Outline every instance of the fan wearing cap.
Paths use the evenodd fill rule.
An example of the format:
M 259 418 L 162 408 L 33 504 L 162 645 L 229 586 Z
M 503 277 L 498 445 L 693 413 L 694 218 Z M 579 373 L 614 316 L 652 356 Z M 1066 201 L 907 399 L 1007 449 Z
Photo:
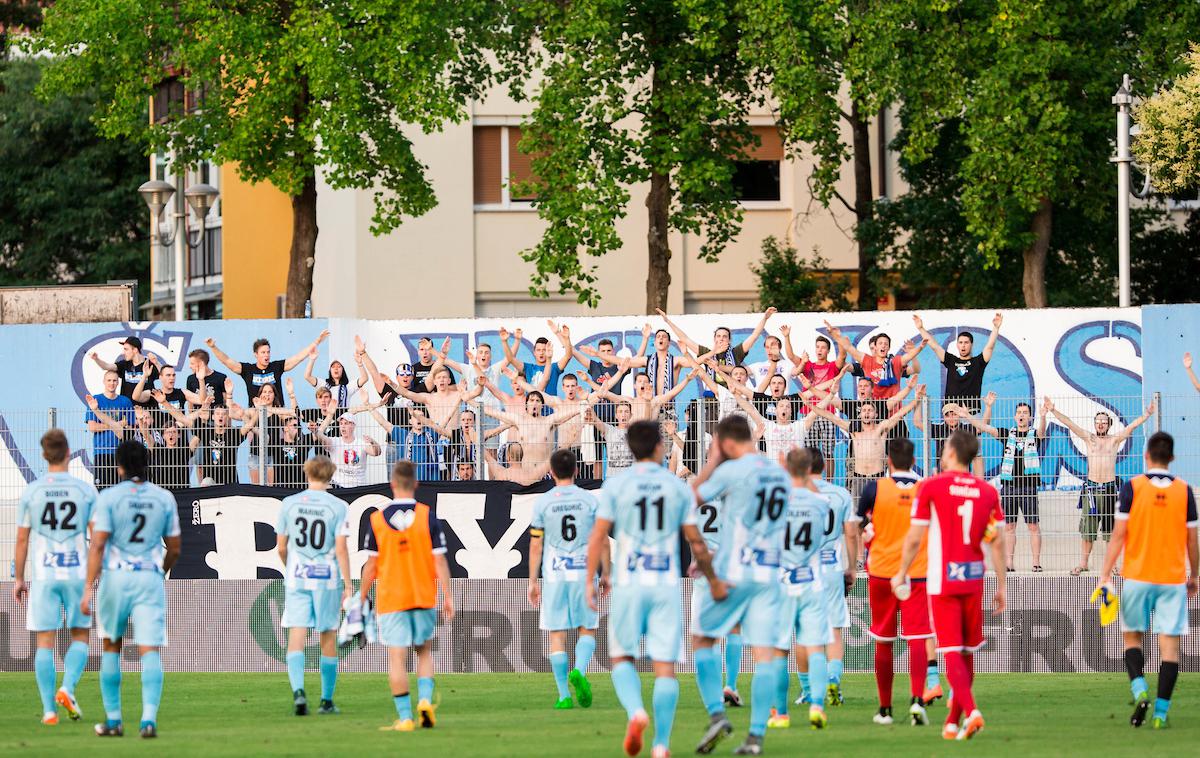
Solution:
M 367 484 L 366 467 L 366 457 L 380 456 L 382 452 L 381 446 L 368 435 L 358 436 L 356 420 L 349 412 L 338 417 L 338 437 L 330 437 L 322 432 L 317 432 L 317 438 L 329 453 L 336 467 L 332 482 L 335 487 L 353 487 Z
M 105 371 L 116 371 L 121 382 L 119 394 L 131 399 L 135 405 L 146 407 L 154 407 L 158 404 L 151 399 L 141 400 L 134 400 L 135 390 L 139 383 L 144 381 L 145 386 L 152 388 L 158 377 L 158 370 L 152 363 L 148 363 L 146 357 L 142 352 L 142 341 L 137 336 L 130 336 L 121 342 L 123 357 L 114 363 L 109 363 L 100 358 L 97 352 L 91 352 L 91 359 Z
M 954 402 L 947 402 L 941 407 L 942 421 L 929 423 L 929 436 L 935 446 L 935 460 L 940 469 L 943 451 L 947 440 L 954 431 L 961 430 L 971 434 L 976 434 L 974 427 L 964 420 L 971 414 L 967 407 Z M 977 454 L 972 463 L 972 471 L 975 476 L 983 477 L 983 456 Z M 923 428 L 922 414 L 924 406 L 919 404 L 914 414 L 914 428 Z M 991 424 L 992 406 L 987 405 L 981 420 L 983 424 Z

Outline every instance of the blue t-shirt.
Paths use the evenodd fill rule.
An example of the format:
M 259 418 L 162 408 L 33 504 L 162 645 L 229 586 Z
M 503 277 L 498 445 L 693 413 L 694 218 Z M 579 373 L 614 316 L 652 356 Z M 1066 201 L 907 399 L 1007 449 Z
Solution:
M 699 497 L 706 502 L 718 497 L 724 498 L 720 513 L 720 548 L 714 560 L 714 570 L 721 579 L 735 583 L 748 582 L 768 583 L 777 580 L 786 523 L 785 514 L 791 490 L 791 481 L 784 468 L 762 455 L 754 453 L 722 462 L 698 490 Z
M 298 589 L 337 589 L 339 579 L 335 549 L 337 537 L 349 537 L 346 502 L 326 491 L 307 490 L 282 500 L 275 533 L 288 537 L 288 558 L 285 573 L 286 587 Z
M 558 363 L 552 360 L 548 365 L 549 376 L 543 393 L 550 395 L 557 396 L 559 383 L 562 373 Z M 524 365 L 524 371 L 526 375 L 526 381 L 531 385 L 535 386 L 540 382 L 540 378 L 543 372 L 547 371 L 547 367 L 539 366 L 532 362 L 526 362 Z
M 17 526 L 30 528 L 30 559 L 33 580 L 82 580 L 86 577 L 87 543 L 86 524 L 90 520 L 97 492 L 93 485 L 64 472 L 49 472 L 31 482 L 22 493 L 18 507 Z
M 823 541 L 823 533 L 830 511 L 829 502 L 825 497 L 805 488 L 793 488 L 789 497 L 785 520 L 785 537 L 781 563 L 783 582 L 786 592 L 791 595 L 802 595 L 820 586 L 818 573 L 820 565 L 819 558 Z
M 418 481 L 437 481 L 443 478 L 440 473 L 440 466 L 444 457 L 444 449 L 448 444 L 445 439 L 428 427 L 423 427 L 421 433 L 414 433 L 411 428 L 397 424 L 393 426 L 389 438 L 391 445 L 389 452 L 389 462 L 393 463 L 397 460 L 409 460 L 416 465 Z
M 854 509 L 852 496 L 848 490 L 823 479 L 816 479 L 816 485 L 821 494 L 829 500 L 830 514 L 824 528 L 824 540 L 822 546 L 821 568 L 828 573 L 843 573 L 848 567 L 844 536 L 844 525 L 848 522 L 857 522 L 861 520 Z
M 558 486 L 542 495 L 535 501 L 530 528 L 540 533 L 543 538 L 542 575 L 546 582 L 582 581 L 585 573 L 588 541 L 593 528 L 598 506 L 597 498 L 591 493 L 573 484 L 565 486 Z
M 615 586 L 672 586 L 678 584 L 681 572 L 679 534 L 683 525 L 696 523 L 695 499 L 691 490 L 680 480 L 657 463 L 639 462 L 606 480 L 602 488 L 596 518 L 612 522 L 615 542 L 612 565 Z
M 117 421 L 124 420 L 127 428 L 134 428 L 133 402 L 123 394 L 111 399 L 102 394 L 95 396 L 98 408 Z M 95 455 L 113 454 L 120 441 L 114 432 L 106 428 L 102 431 L 93 433 L 93 451 Z M 85 421 L 99 421 L 90 408 L 85 415 Z

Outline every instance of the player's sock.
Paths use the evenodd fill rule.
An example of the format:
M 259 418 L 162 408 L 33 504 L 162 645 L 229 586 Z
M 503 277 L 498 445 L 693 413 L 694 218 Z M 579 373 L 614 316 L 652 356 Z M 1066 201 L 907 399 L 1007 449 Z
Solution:
M 100 677 L 102 700 L 106 713 L 107 720 L 111 722 L 120 722 L 122 718 L 120 694 L 121 682 L 121 673 L 118 652 L 102 652 Z
M 959 723 L 963 715 L 963 710 L 960 702 L 956 699 L 951 698 L 948 702 L 950 706 L 946 723 L 952 723 L 956 725 Z
M 788 715 L 789 711 L 789 696 L 790 676 L 787 665 L 787 658 L 784 656 L 778 656 L 776 660 L 778 668 L 776 674 L 776 692 L 774 700 L 774 707 L 779 715 Z
M 288 652 L 286 656 L 286 663 L 290 685 L 292 692 L 299 690 L 304 688 L 305 658 L 304 651 L 296 651 L 294 652 Z
M 925 639 L 908 640 L 908 644 L 910 664 L 910 690 L 913 697 L 921 698 L 924 692 L 925 683 L 920 673 L 927 670 L 928 660 Z
M 410 694 L 407 691 L 399 694 L 393 694 L 394 706 L 396 710 L 398 720 L 403 721 L 411 721 L 413 718 Z
M 34 660 L 35 666 L 35 676 L 43 707 L 43 714 L 56 713 L 55 697 L 57 674 L 53 649 L 39 647 L 36 651 Z
M 163 668 L 159 651 L 151 651 L 141 655 L 141 682 L 143 711 L 141 720 L 143 724 L 147 722 L 155 723 L 161 699 L 163 686 Z
M 1124 652 L 1124 663 L 1131 682 L 1131 691 L 1135 700 L 1140 693 L 1148 692 L 1148 685 L 1144 676 L 1144 653 L 1142 648 L 1127 648 Z
M 679 694 L 679 684 L 677 679 L 673 677 L 656 677 L 652 697 L 655 734 L 653 742 L 654 746 L 668 747 L 676 713 Z
M 726 636 L 724 653 L 725 675 L 724 685 L 737 692 L 737 684 L 743 652 L 743 645 L 742 636 L 737 633 L 732 633 Z
M 811 686 L 811 696 L 813 704 L 823 704 L 828 683 L 828 663 L 824 651 L 808 655 L 809 675 Z
M 565 651 L 550 652 L 549 659 L 558 693 L 559 700 L 569 697 L 568 684 L 568 668 L 569 664 L 568 655 Z
M 840 659 L 835 659 L 829 660 L 828 664 L 829 682 L 840 685 L 844 669 L 844 660 Z
M 586 674 L 596 648 L 596 639 L 594 635 L 590 635 L 580 634 L 575 647 L 575 668 L 582 673 Z
M 874 663 L 879 701 L 881 707 L 891 707 L 894 673 L 894 666 L 891 643 L 876 642 Z
M 936 658 L 928 661 L 925 686 L 926 689 L 932 689 L 940 684 L 939 668 Z
M 435 683 L 433 677 L 420 677 L 417 679 L 418 691 L 418 701 L 424 701 L 433 702 Z
M 800 687 L 800 691 L 801 695 L 807 695 L 810 691 L 810 671 L 804 671 L 798 672 L 798 676 Z
M 74 641 L 69 647 L 64 659 L 64 674 L 62 687 L 67 693 L 74 695 L 75 689 L 86 666 L 88 654 L 88 644 L 84 642 Z
M 644 710 L 640 679 L 634 665 L 629 661 L 622 661 L 612 668 L 611 679 L 619 701 L 626 710 L 628 717 L 632 718 L 635 713 Z
M 1164 661 L 1160 665 L 1159 676 L 1157 686 L 1157 697 L 1154 710 L 1154 717 L 1165 719 L 1168 711 L 1172 694 L 1178 677 L 1179 663 Z
M 969 663 L 961 652 L 952 651 L 945 653 L 947 673 L 947 677 L 954 693 L 952 703 L 953 707 L 967 714 L 971 713 L 976 707 L 971 688 L 971 676 Z
M 319 665 L 321 684 L 321 700 L 332 701 L 336 685 L 338 670 L 338 660 L 336 656 L 331 657 L 321 656 L 319 661 Z
M 724 706 L 721 678 L 720 664 L 714 647 L 702 647 L 695 650 L 694 657 L 696 672 L 696 681 L 704 706 L 710 716 L 723 712 Z
M 756 662 L 754 668 L 751 689 L 751 710 L 749 734 L 762 737 L 765 733 L 767 721 L 769 717 L 771 705 L 776 686 L 778 667 L 775 661 L 763 663 Z

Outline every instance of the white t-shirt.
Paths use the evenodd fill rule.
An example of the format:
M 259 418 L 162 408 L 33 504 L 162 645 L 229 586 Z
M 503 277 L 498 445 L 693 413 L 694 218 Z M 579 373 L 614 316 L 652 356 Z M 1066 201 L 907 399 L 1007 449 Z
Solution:
M 755 388 L 761 386 L 764 381 L 769 379 L 771 375 L 771 365 L 769 361 L 763 361 L 747 366 L 751 381 Z M 788 383 L 784 393 L 789 391 L 793 384 L 791 373 L 794 369 L 794 364 L 785 359 L 781 359 L 776 365 L 774 373 L 781 374 Z
M 768 421 L 765 426 L 763 435 L 766 451 L 766 456 L 776 462 L 780 457 L 793 449 L 805 446 L 805 431 L 803 422 L 795 421 L 784 426 L 776 421 Z
M 352 487 L 361 486 L 367 483 L 366 471 L 367 445 L 361 437 L 357 437 L 348 443 L 339 436 L 332 439 L 330 446 L 331 457 L 337 468 L 332 480 L 332 485 L 340 487 Z
M 480 372 L 474 364 L 462 364 L 462 380 L 458 386 L 461 391 L 468 392 L 475 388 Z M 503 362 L 490 364 L 485 370 L 484 374 L 493 385 L 498 387 L 503 376 Z M 495 396 L 489 391 L 485 390 L 479 400 L 485 405 L 499 411 L 503 411 L 503 405 L 500 399 Z M 490 420 L 491 416 L 485 416 L 485 420 Z

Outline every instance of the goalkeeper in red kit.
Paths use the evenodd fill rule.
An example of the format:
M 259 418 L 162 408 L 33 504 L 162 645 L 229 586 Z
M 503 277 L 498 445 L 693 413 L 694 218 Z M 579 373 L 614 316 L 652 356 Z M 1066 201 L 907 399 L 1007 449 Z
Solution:
M 921 481 L 914 499 L 910 530 L 904 542 L 900 570 L 891 580 L 894 589 L 908 584 L 907 572 L 927 535 L 928 572 L 926 585 L 937 651 L 945 656 L 947 676 L 952 689 L 949 714 L 942 733 L 945 739 L 970 739 L 984 727 L 984 720 L 972 696 L 973 654 L 986 644 L 983 633 L 984 543 L 990 543 L 991 560 L 997 579 L 993 610 L 998 614 L 1006 608 L 1005 578 L 1006 567 L 1003 537 L 997 526 L 1005 521 L 996 489 L 969 471 L 979 449 L 978 437 L 958 429 L 947 440 L 941 460 L 943 474 Z

